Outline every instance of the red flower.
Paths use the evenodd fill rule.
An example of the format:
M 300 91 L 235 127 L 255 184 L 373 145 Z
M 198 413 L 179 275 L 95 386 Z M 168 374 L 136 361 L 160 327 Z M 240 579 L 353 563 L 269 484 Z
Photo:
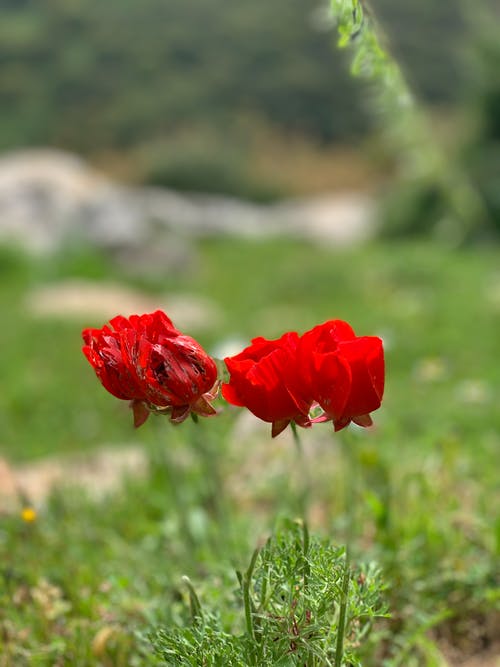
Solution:
M 302 380 L 314 399 L 324 411 L 323 419 L 332 419 L 336 431 L 342 429 L 352 421 L 362 426 L 369 426 L 373 423 L 369 414 L 380 407 L 384 389 L 384 357 L 382 341 L 377 337 L 356 337 L 350 325 L 340 320 L 331 320 L 312 329 L 301 337 L 298 355 Z
M 252 339 L 251 345 L 235 356 L 224 360 L 230 375 L 230 381 L 222 386 L 222 395 L 231 404 L 242 407 L 247 407 L 251 412 L 264 421 L 272 423 L 272 431 L 273 437 L 279 434 L 292 420 L 303 426 L 310 425 L 308 414 L 311 403 L 300 391 L 296 369 L 296 355 L 299 338 L 295 331 L 284 335 L 278 340 L 267 340 L 263 338 Z
M 150 314 L 132 316 L 128 318 L 117 316 L 101 329 L 85 329 L 82 334 L 85 343 L 83 351 L 104 387 L 117 398 L 132 401 L 135 425 L 140 426 L 148 417 L 149 411 L 168 412 L 173 422 L 181 422 L 192 412 L 205 416 L 216 414 L 209 402 L 214 398 L 213 390 L 217 379 L 217 368 L 214 361 L 193 338 L 184 335 L 176 329 L 169 318 L 161 310 Z
M 370 426 L 372 421 L 369 413 L 380 407 L 384 388 L 384 358 L 381 338 L 374 337 L 357 337 L 349 324 L 340 320 L 332 320 L 314 328 L 300 337 L 294 332 L 285 333 L 279 340 L 269 341 L 263 338 L 254 339 L 251 345 L 234 357 L 224 359 L 230 375 L 229 382 L 222 386 L 222 394 L 227 401 L 237 406 L 246 407 L 258 417 L 273 424 L 272 435 L 276 436 L 292 421 L 301 426 L 308 426 L 316 422 L 332 420 L 336 431 L 342 429 L 352 421 L 362 426 Z M 315 418 L 310 417 L 310 410 L 319 406 L 324 413 Z

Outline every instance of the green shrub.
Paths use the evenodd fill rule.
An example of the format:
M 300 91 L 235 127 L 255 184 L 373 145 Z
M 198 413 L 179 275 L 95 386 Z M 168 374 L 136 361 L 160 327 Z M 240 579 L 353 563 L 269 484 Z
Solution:
M 218 608 L 214 603 L 202 606 L 190 582 L 186 580 L 189 592 L 190 620 L 182 627 L 159 630 L 152 640 L 157 653 L 167 665 L 188 666 L 215 666 L 229 665 L 233 667 L 303 665 L 311 667 L 346 664 L 359 665 L 363 647 L 369 639 L 375 619 L 386 615 L 381 596 L 383 590 L 378 569 L 372 564 L 346 570 L 346 556 L 344 547 L 335 547 L 327 540 L 309 536 L 306 526 L 299 522 L 284 522 L 261 550 L 256 550 L 246 572 L 236 572 L 240 587 L 235 593 L 235 599 Z M 345 639 L 344 647 L 338 641 L 339 632 Z M 234 606 L 239 612 L 234 616 Z M 344 627 L 343 609 L 346 613 Z

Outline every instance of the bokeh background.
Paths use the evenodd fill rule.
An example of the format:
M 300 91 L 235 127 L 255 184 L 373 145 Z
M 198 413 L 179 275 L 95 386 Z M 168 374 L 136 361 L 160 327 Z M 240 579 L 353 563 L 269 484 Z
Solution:
M 179 327 L 197 338 L 217 358 L 238 351 L 254 336 L 276 337 L 288 329 L 302 331 L 330 318 L 346 318 L 360 335 L 382 335 L 387 355 L 387 391 L 374 433 L 357 432 L 358 521 L 355 550 L 379 561 L 387 573 L 389 605 L 396 612 L 363 665 L 494 665 L 499 651 L 495 638 L 499 534 L 496 462 L 499 442 L 500 336 L 500 19 L 497 1 L 371 0 L 367 15 L 375 19 L 381 42 L 401 68 L 407 87 L 387 96 L 382 78 L 351 73 L 357 38 L 340 50 L 335 19 L 324 0 L 0 0 L 0 548 L 6 613 L 0 611 L 0 665 L 153 665 L 135 631 L 179 619 L 162 600 L 166 589 L 174 608 L 181 596 L 174 583 L 185 570 L 209 579 L 228 555 L 204 469 L 188 453 L 193 431 L 174 429 L 158 417 L 134 432 L 127 405 L 105 394 L 80 351 L 82 327 L 103 325 L 111 316 L 164 308 Z M 239 519 L 232 559 L 241 557 L 278 512 L 290 513 L 290 484 L 299 483 L 292 444 L 286 435 L 271 444 L 266 425 L 228 406 L 210 425 L 219 485 Z M 345 530 L 346 465 L 330 432 L 317 428 L 303 436 L 316 496 L 311 513 L 311 526 L 341 540 Z M 18 514 L 26 504 L 41 514 L 33 532 Z M 110 623 L 115 630 L 95 648 L 92 642 Z M 166 463 L 158 453 L 164 446 L 173 456 Z
M 377 80 L 351 74 L 356 35 L 347 49 L 339 49 L 335 17 L 322 0 L 277 0 L 273 3 L 217 0 L 57 1 L 3 0 L 0 5 L 0 248 L 5 321 L 3 350 L 19 342 L 2 360 L 7 389 L 2 398 L 3 441 L 15 458 L 27 452 L 66 449 L 101 439 L 100 426 L 92 436 L 78 416 L 86 411 L 57 388 L 66 368 L 91 381 L 76 350 L 81 324 L 97 326 L 118 311 L 128 313 L 161 306 L 223 355 L 225 340 L 245 341 L 257 334 L 276 336 L 286 327 L 304 329 L 321 317 L 348 316 L 356 310 L 371 261 L 351 262 L 346 251 L 373 248 L 397 263 L 399 254 L 418 252 L 416 244 L 426 241 L 430 254 L 468 247 L 495 252 L 500 226 L 500 114 L 498 8 L 494 2 L 407 2 L 376 0 L 366 14 L 374 16 L 381 42 L 399 64 L 408 87 L 385 92 L 383 74 Z M 358 325 L 383 330 L 390 327 L 379 312 L 384 279 L 373 267 L 371 314 L 363 313 Z M 69 364 L 58 364 L 58 343 L 46 351 L 44 338 L 70 327 Z M 410 297 L 396 297 L 401 312 L 413 308 Z M 47 424 L 55 439 L 33 438 Z M 491 294 L 497 291 L 497 274 L 488 279 Z M 62 434 L 73 419 L 73 436 Z M 409 90 L 413 103 L 403 101 Z
M 305 193 L 330 191 L 344 187 L 371 186 L 393 166 L 375 132 L 377 112 L 367 102 L 367 94 L 348 74 L 348 56 L 336 50 L 334 25 L 327 3 L 320 0 L 279 0 L 271 4 L 199 0 L 146 0 L 142 3 L 81 0 L 42 3 L 1 1 L 1 151 L 49 146 L 76 153 L 121 180 L 203 192 L 222 192 L 260 201 Z M 392 0 L 375 0 L 373 7 L 391 53 L 397 57 L 419 102 L 432 114 L 435 132 L 453 144 L 473 151 L 481 140 L 494 139 L 498 107 L 495 72 L 498 61 L 495 3 L 419 2 L 400 4 Z

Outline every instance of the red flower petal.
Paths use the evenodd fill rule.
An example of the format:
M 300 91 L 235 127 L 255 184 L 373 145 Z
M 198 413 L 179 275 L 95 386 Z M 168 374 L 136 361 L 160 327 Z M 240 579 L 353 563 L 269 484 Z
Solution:
M 223 383 L 221 390 L 221 393 L 224 399 L 229 403 L 235 406 L 240 407 L 244 407 L 245 403 L 239 398 L 237 391 L 234 384 Z
M 101 329 L 85 329 L 82 334 L 85 343 L 83 351 L 105 388 L 119 399 L 132 399 L 136 422 L 144 420 L 146 407 L 143 402 L 158 408 L 175 411 L 175 420 L 180 420 L 180 413 L 190 412 L 196 404 L 200 414 L 212 414 L 212 408 L 208 405 L 209 392 L 217 382 L 217 367 L 214 361 L 195 340 L 180 333 L 162 310 L 150 314 L 133 315 L 128 318 L 119 315 L 110 321 L 110 327 L 105 326 Z
M 326 414 L 335 419 L 339 418 L 344 414 L 346 405 L 348 401 L 353 381 L 351 369 L 348 363 L 336 353 L 333 353 L 316 355 L 316 365 L 315 372 L 313 376 L 314 384 L 314 397 Z
M 294 332 L 289 332 L 277 340 L 267 340 L 263 338 L 257 338 L 239 354 L 231 358 L 226 358 L 225 362 L 230 375 L 229 383 L 223 385 L 222 392 L 227 401 L 239 406 L 246 406 L 254 415 L 267 422 L 279 422 L 292 419 L 308 411 L 309 403 L 301 397 L 298 389 L 299 381 L 296 372 L 295 354 L 298 342 L 298 335 Z
M 368 425 L 369 413 L 380 407 L 384 386 L 384 362 L 382 342 L 378 337 L 356 337 L 350 325 L 340 320 L 332 320 L 314 328 L 302 336 L 299 346 L 299 364 L 304 384 L 314 399 L 334 422 L 335 430 L 340 430 L 356 419 L 360 425 Z
M 352 420 L 362 426 L 368 426 L 372 423 L 369 413 L 379 407 L 382 399 L 384 386 L 384 362 L 382 341 L 375 337 L 357 337 L 349 324 L 341 320 L 330 320 L 312 329 L 299 338 L 295 332 L 286 333 L 279 340 L 253 339 L 251 344 L 239 354 L 224 360 L 230 375 L 230 381 L 222 386 L 222 394 L 227 401 L 238 406 L 245 406 L 258 417 L 273 424 L 273 437 L 283 430 L 292 419 L 297 424 L 305 427 L 321 421 L 332 420 L 336 431 L 345 428 Z M 314 405 L 319 405 L 324 412 L 320 416 L 312 417 L 309 412 Z
M 350 364 L 352 375 L 352 386 L 349 398 L 344 408 L 344 414 L 351 417 L 368 414 L 380 407 L 384 389 L 384 363 L 382 341 L 376 337 L 363 337 L 339 345 L 339 355 Z

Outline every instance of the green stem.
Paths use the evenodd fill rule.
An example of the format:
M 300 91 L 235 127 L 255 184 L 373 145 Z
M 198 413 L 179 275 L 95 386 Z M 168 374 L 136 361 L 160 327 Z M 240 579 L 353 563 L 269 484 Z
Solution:
M 305 520 L 301 520 L 302 528 L 302 540 L 303 562 L 303 595 L 307 600 L 309 582 L 310 572 L 309 550 L 310 544 L 310 536 L 307 524 Z M 305 658 L 305 667 L 314 667 L 315 663 L 315 658 L 313 654 L 310 650 L 307 650 Z
M 255 566 L 260 551 L 257 547 L 254 551 L 247 571 L 242 574 L 237 572 L 238 578 L 242 589 L 244 604 L 246 629 L 248 635 L 252 642 L 252 656 L 255 657 L 256 647 L 256 635 L 254 623 L 255 606 L 251 597 L 250 590 L 252 577 Z
M 309 551 L 310 539 L 308 527 L 306 521 L 302 521 L 303 539 L 303 557 L 304 561 L 303 576 L 303 583 L 304 593 L 306 595 L 309 581 L 310 570 L 309 555 Z
M 296 498 L 295 498 L 301 518 L 307 524 L 311 494 L 311 484 L 309 468 L 302 441 L 296 425 L 292 420 L 291 425 L 293 438 L 297 454 L 297 462 L 298 474 L 300 481 L 300 489 Z
M 249 589 L 250 583 L 244 574 L 243 581 L 243 595 L 244 599 L 245 619 L 246 624 L 247 632 L 249 636 L 252 640 L 255 640 L 255 634 L 253 624 L 253 619 L 251 605 L 250 594 Z
M 186 483 L 185 474 L 180 465 L 176 450 L 173 446 L 173 442 L 165 446 L 163 425 L 163 419 L 157 419 L 156 434 L 161 422 L 162 432 L 161 439 L 158 434 L 157 443 L 151 454 L 151 461 L 152 471 L 154 475 L 161 474 L 166 488 L 166 494 L 171 495 L 171 501 L 166 497 L 166 502 L 167 506 L 175 506 L 182 533 L 186 538 L 187 545 L 190 552 L 194 553 L 197 546 L 190 527 L 189 513 L 189 509 L 183 489 Z M 176 436 L 170 430 L 172 441 L 176 440 Z
M 190 601 L 190 607 L 192 619 L 193 623 L 199 623 L 203 618 L 202 609 L 201 604 L 194 588 L 188 576 L 183 576 L 182 580 L 188 589 L 189 593 Z
M 341 439 L 341 444 L 343 449 L 344 475 L 344 514 L 346 522 L 345 535 L 345 559 L 342 586 L 342 594 L 337 631 L 337 637 L 335 657 L 335 667 L 341 667 L 343 658 L 343 649 L 345 633 L 347 624 L 350 574 L 350 564 L 351 550 L 353 539 L 356 534 L 356 515 L 357 466 L 354 447 L 355 440 L 348 426 Z
M 355 538 L 357 534 L 357 526 L 358 516 L 357 507 L 358 483 L 358 467 L 356 453 L 356 438 L 351 428 L 353 427 L 347 427 L 342 433 L 340 439 L 340 445 L 342 453 L 343 493 L 343 509 L 345 524 L 345 541 L 347 549 L 351 549 Z
M 339 614 L 339 619 L 337 629 L 337 636 L 334 667 L 341 667 L 343 658 L 343 652 L 344 638 L 347 620 L 347 613 L 349 592 L 350 574 L 350 557 L 348 547 L 346 547 L 343 579 L 342 586 L 342 597 Z
M 429 181 L 438 187 L 455 221 L 455 230 L 458 242 L 466 239 L 476 225 L 488 219 L 490 215 L 480 195 L 468 176 L 440 145 L 425 114 L 417 103 L 407 82 L 398 64 L 385 46 L 386 39 L 368 0 L 331 0 L 332 11 L 337 21 L 340 48 L 348 47 L 352 53 L 351 73 L 368 83 L 375 96 L 374 106 L 380 116 L 390 144 L 410 176 Z
M 229 519 L 227 505 L 224 494 L 224 484 L 220 469 L 220 447 L 215 450 L 211 443 L 206 429 L 196 415 L 192 413 L 193 426 L 191 430 L 191 442 L 202 470 L 203 482 L 205 486 L 205 501 L 208 509 L 212 511 L 216 521 L 216 525 L 224 531 L 225 540 L 215 539 L 215 546 L 220 545 L 222 541 L 225 546 L 229 545 L 231 553 L 233 552 L 233 536 L 230 529 L 231 523 Z

